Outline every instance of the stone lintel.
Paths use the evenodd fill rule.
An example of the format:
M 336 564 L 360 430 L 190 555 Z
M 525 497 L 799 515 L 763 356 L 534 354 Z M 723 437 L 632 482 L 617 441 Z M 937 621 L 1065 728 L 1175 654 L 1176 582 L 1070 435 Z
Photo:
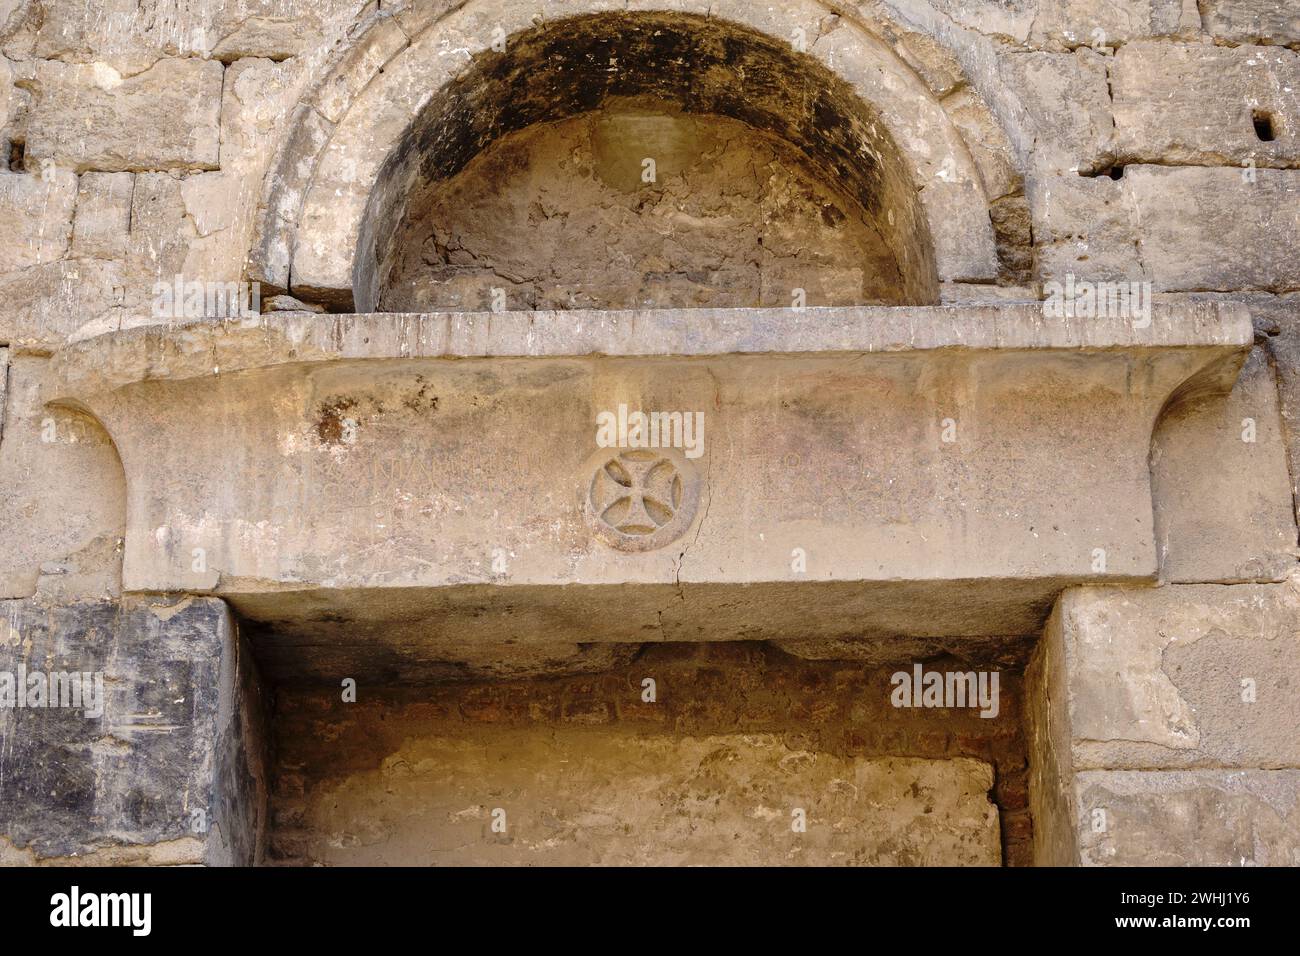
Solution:
M 407 621 L 398 632 L 436 636 L 451 613 L 462 639 L 522 639 L 534 625 L 559 641 L 845 636 L 881 632 L 971 635 L 1026 633 L 1039 627 L 1054 595 L 1069 584 L 1152 581 L 1156 572 L 1148 459 L 1153 424 L 1180 397 L 1229 388 L 1251 344 L 1250 320 L 1229 305 L 1178 303 L 1157 307 L 1149 321 L 1046 317 L 1040 304 L 975 307 L 424 315 L 286 316 L 130 329 L 71 345 L 52 360 L 51 395 L 100 418 L 119 449 L 129 486 L 124 591 L 220 593 L 253 619 L 294 633 L 365 620 Z M 638 448 L 628 421 L 638 412 L 664 412 L 662 448 Z M 627 585 L 614 616 L 596 614 L 613 586 Z M 613 422 L 615 447 L 601 447 L 600 422 Z

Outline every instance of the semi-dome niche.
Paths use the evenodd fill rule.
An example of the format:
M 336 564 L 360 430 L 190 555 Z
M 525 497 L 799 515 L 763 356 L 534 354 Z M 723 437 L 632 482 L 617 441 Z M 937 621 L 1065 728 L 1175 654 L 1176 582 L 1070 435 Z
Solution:
M 849 84 L 796 46 L 728 21 L 663 12 L 586 15 L 553 21 L 510 36 L 427 102 L 382 164 L 367 205 L 352 269 L 356 311 L 416 312 L 593 308 L 599 309 L 934 303 L 939 289 L 933 242 L 908 164 L 880 118 Z

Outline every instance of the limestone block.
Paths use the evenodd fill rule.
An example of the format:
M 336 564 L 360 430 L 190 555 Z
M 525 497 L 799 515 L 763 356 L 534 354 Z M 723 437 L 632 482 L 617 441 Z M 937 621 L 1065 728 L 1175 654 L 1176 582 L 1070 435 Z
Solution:
M 79 180 L 75 225 L 73 230 L 72 255 L 109 259 L 123 256 L 127 248 L 135 177 L 129 173 L 92 173 L 83 173 Z
M 1284 0 L 1200 0 L 1199 4 L 1202 14 L 1205 30 L 1217 40 L 1232 43 L 1290 46 L 1300 45 L 1300 11 Z
M 1003 38 L 1022 45 L 1028 40 L 1033 22 L 1038 13 L 1040 0 L 935 0 L 930 4 L 944 15 L 963 27 L 991 37 Z
M 984 193 L 990 202 L 1017 192 L 1022 188 L 1021 178 L 1005 133 L 970 89 L 964 87 L 945 100 L 945 110 L 962 132 L 966 145 L 972 152 L 979 170 Z
M 1080 773 L 1076 779 L 1080 863 L 1092 866 L 1300 866 L 1300 770 L 1288 770 L 1092 771 Z
M 59 259 L 67 252 L 72 228 L 72 212 L 77 193 L 77 178 L 65 170 L 51 169 L 47 175 L 0 172 L 0 249 L 0 274 L 13 272 Z
M 1090 281 L 1140 281 L 1150 278 L 1138 250 L 1138 230 L 1121 184 L 1106 176 L 1081 176 L 1069 171 L 1055 172 L 1034 169 L 1026 177 L 1026 197 L 1030 207 L 1038 276 L 1041 281 L 1064 282 L 1069 274 Z
M 34 32 L 33 50 L 35 57 L 75 63 L 102 62 L 124 73 L 139 73 L 164 57 L 212 57 L 227 63 L 245 56 L 283 59 L 312 51 L 337 33 L 367 5 L 367 0 L 150 0 L 97 0 L 93 3 L 70 3 L 59 0 L 37 0 L 30 15 Z
M 228 280 L 230 276 L 187 275 L 186 264 L 199 234 L 199 221 L 186 210 L 184 186 L 189 180 L 167 173 L 137 173 L 132 197 L 131 222 L 127 256 L 123 264 L 124 304 L 128 315 L 146 317 L 151 315 L 156 282 L 172 283 L 176 275 L 182 275 L 187 280 Z
M 122 304 L 123 290 L 122 270 L 118 263 L 94 259 L 67 259 L 32 267 L 0 278 L 0 300 L 6 304 L 0 311 L 0 340 L 31 350 L 51 350 L 58 347 L 69 334 L 86 322 L 104 319 L 114 314 Z
M 415 37 L 452 9 L 457 6 L 456 0 L 399 0 L 391 5 L 395 10 L 395 18 L 409 37 Z M 624 5 L 618 4 L 619 9 Z
M 946 760 L 845 756 L 793 748 L 778 735 L 632 736 L 616 733 L 457 726 L 454 734 L 416 737 L 374 769 L 339 775 L 310 787 L 297 816 L 305 838 L 294 848 L 310 861 L 361 865 L 489 863 L 499 865 L 1000 865 L 998 808 L 987 798 L 994 781 L 991 765 L 968 758 Z M 506 837 L 492 833 L 493 810 L 505 810 Z M 795 810 L 802 811 L 807 830 L 794 830 Z
M 331 40 L 341 35 L 373 5 L 373 0 L 218 0 L 209 34 L 212 56 L 228 64 L 243 58 L 268 58 L 278 61 L 291 57 L 307 56 L 330 45 Z
M 466 639 L 509 640 L 537 625 L 556 642 L 589 628 L 589 606 L 612 586 L 641 585 L 620 594 L 621 615 L 605 625 L 605 640 L 640 641 L 649 633 L 685 640 L 770 636 L 841 637 L 850 605 L 855 629 L 964 635 L 1033 631 L 1064 581 L 1149 580 L 1156 572 L 1148 462 L 1151 424 L 1175 389 L 1215 382 L 1228 389 L 1253 333 L 1245 316 L 1208 308 L 1158 310 L 1144 329 L 1117 319 L 1047 321 L 1039 304 L 963 308 L 588 312 L 580 324 L 564 313 L 324 317 L 279 312 L 250 322 L 130 330 L 69 346 L 58 357 L 60 392 L 95 410 L 132 463 L 127 590 L 217 589 L 255 619 L 320 618 L 321 600 L 339 603 L 337 623 L 357 641 L 411 643 L 469 602 L 482 608 L 461 630 Z M 707 435 L 692 457 L 679 448 L 661 474 L 679 476 L 670 513 L 644 543 L 612 536 L 596 482 L 617 452 L 597 445 L 597 414 L 620 407 L 704 413 Z M 943 596 L 923 622 L 912 611 L 925 593 Z M 194 570 L 193 549 L 205 550 L 206 568 Z
M 189 278 L 214 281 L 239 281 L 243 276 L 245 259 L 252 240 L 253 223 L 265 173 L 273 154 L 267 147 L 284 128 L 299 86 L 289 66 L 264 59 L 244 59 L 227 67 L 221 113 L 221 170 L 190 175 L 180 182 L 180 196 L 186 216 L 193 222 L 195 236 L 189 244 L 182 271 Z
M 255 667 L 224 604 L 218 600 L 185 598 L 177 603 L 161 599 L 123 605 L 111 602 L 54 605 L 22 600 L 0 602 L 0 674 L 81 674 L 82 707 L 38 707 L 30 696 L 22 706 L 0 707 L 0 737 L 6 741 L 6 772 L 0 779 L 0 863 L 122 863 L 248 865 L 260 860 L 265 819 L 266 776 L 261 690 Z
M 1089 46 L 1114 46 L 1144 37 L 1157 36 L 1192 37 L 1199 31 L 1196 0 L 931 0 L 933 5 L 966 29 L 1032 46 L 1058 50 Z
M 1297 567 L 1297 532 L 1285 443 L 1278 407 L 1278 387 L 1265 350 L 1256 347 L 1231 394 L 1181 403 L 1166 413 L 1153 436 L 1152 465 L 1157 547 L 1160 555 L 1162 580 L 1174 582 L 1208 582 L 1279 581 Z
M 1270 352 L 1276 362 L 1283 424 L 1286 433 L 1294 502 L 1300 507 L 1300 296 L 1291 295 L 1280 297 L 1265 297 L 1266 301 L 1251 303 L 1250 307 L 1257 320 L 1270 325 L 1275 334 L 1267 340 Z
M 199 244 L 195 218 L 186 208 L 183 187 L 187 181 L 176 174 L 156 173 L 82 175 L 93 183 L 80 190 L 87 203 L 73 233 L 72 249 L 78 256 L 34 267 L 0 278 L 0 293 L 8 307 L 0 312 L 0 339 L 33 351 L 53 351 L 75 333 L 80 337 L 151 322 L 156 281 L 172 283 L 176 275 L 196 271 L 203 262 L 218 258 L 229 269 L 232 255 L 212 256 L 210 247 Z M 124 237 L 118 230 L 126 216 L 131 229 Z M 214 279 L 233 282 L 229 270 Z M 207 279 L 209 273 L 196 273 L 190 279 Z M 120 203 L 129 202 L 129 212 L 123 213 Z
M 325 119 L 334 125 L 340 121 L 355 98 L 381 68 L 399 52 L 409 45 L 409 39 L 395 19 L 378 21 L 366 34 L 367 43 L 353 46 L 335 66 L 327 83 L 313 92 L 312 103 Z
M 1200 165 L 1300 166 L 1300 54 L 1284 49 L 1249 47 L 1232 48 L 1145 42 L 1126 45 L 1116 53 L 1111 70 L 1114 105 L 1116 162 Z
M 1200 26 L 1196 0 L 1040 0 L 1030 39 L 1031 45 L 1071 49 L 1081 46 L 1114 47 L 1147 37 L 1191 38 L 1199 34 Z
M 1294 254 L 1300 243 L 1300 170 L 1257 169 L 1251 178 L 1239 169 L 1144 166 L 1128 166 L 1121 181 L 1139 236 L 1139 257 L 1149 271 L 1158 291 L 1263 289 L 1288 290 L 1300 287 L 1300 258 Z
M 1073 53 L 1030 52 L 1004 54 L 999 60 L 999 68 L 1004 81 L 1019 99 L 1033 128 L 1035 162 L 1050 169 L 1091 172 L 1108 165 L 1112 127 L 1111 106 L 1105 59 L 1091 50 L 1084 49 Z
M 0 598 L 28 597 L 39 591 L 63 599 L 112 596 L 120 587 L 121 545 L 125 514 L 125 482 L 116 450 L 102 428 L 88 416 L 65 409 L 46 408 L 41 380 L 49 360 L 33 356 L 13 355 L 9 366 L 7 404 L 0 453 L 0 526 L 7 530 L 0 538 Z
M 117 171 L 175 169 L 213 169 L 218 165 L 220 137 L 219 126 L 223 69 L 219 62 L 188 58 L 162 60 L 140 74 L 125 76 L 106 64 L 72 65 L 54 61 L 39 61 L 36 73 L 38 99 L 32 111 L 27 146 L 28 166 L 48 158 L 59 166 L 78 170 Z
M 1294 767 L 1300 763 L 1300 699 L 1293 691 L 1300 679 L 1300 574 L 1281 585 L 1171 585 L 1149 590 L 1106 588 L 1069 589 L 1062 595 L 1044 636 L 1045 652 L 1060 671 L 1062 696 L 1052 701 L 1063 713 L 1068 741 L 1056 740 L 1057 752 L 1067 750 L 1074 771 L 1097 769 L 1252 768 Z
M 265 213 L 258 220 L 248 258 L 248 275 L 251 281 L 259 281 L 270 291 L 285 292 L 289 288 L 294 239 L 304 197 L 311 181 L 316 157 L 329 141 L 333 128 L 313 107 L 300 103 L 289 119 L 287 136 L 259 199 L 259 209 L 265 208 Z
M 190 4 L 159 2 L 140 3 L 135 0 L 100 0 L 93 4 L 67 3 L 50 0 L 37 0 L 31 17 L 35 28 L 33 53 L 37 58 L 75 62 L 101 62 L 119 71 L 138 74 L 164 56 L 185 56 L 204 52 L 204 32 L 209 23 L 208 9 L 216 4 L 206 1 Z
M 4 147 L 4 157 L 8 161 L 10 144 L 27 142 L 27 115 L 31 107 L 31 93 L 16 84 L 31 66 L 12 61 L 0 54 L 0 147 Z

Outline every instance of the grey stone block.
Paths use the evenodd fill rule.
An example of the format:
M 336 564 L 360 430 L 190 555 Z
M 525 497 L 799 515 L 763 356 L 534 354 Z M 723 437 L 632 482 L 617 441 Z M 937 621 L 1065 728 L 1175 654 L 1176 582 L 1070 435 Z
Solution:
M 5 757 L 0 777 L 0 862 L 34 862 L 79 859 L 89 862 L 251 864 L 260 859 L 266 790 L 259 680 L 225 604 L 217 599 L 185 599 L 177 603 L 161 600 L 124 604 L 105 602 L 50 606 L 27 600 L 0 602 L 0 692 L 4 691 L 4 675 L 26 676 L 32 696 L 0 698 L 0 731 Z M 38 688 L 48 674 L 82 674 L 83 706 L 34 706 Z M 60 702 L 77 703 L 70 692 Z

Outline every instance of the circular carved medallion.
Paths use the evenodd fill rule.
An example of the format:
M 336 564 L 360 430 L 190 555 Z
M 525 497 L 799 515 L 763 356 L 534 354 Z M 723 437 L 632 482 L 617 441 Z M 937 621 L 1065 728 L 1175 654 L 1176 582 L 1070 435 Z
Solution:
M 593 459 L 594 469 L 586 495 L 587 514 L 601 540 L 622 551 L 645 551 L 659 548 L 677 539 L 688 529 L 694 518 L 699 496 L 698 482 L 693 469 L 678 451 L 671 449 L 633 449 L 618 451 L 612 449 Z

